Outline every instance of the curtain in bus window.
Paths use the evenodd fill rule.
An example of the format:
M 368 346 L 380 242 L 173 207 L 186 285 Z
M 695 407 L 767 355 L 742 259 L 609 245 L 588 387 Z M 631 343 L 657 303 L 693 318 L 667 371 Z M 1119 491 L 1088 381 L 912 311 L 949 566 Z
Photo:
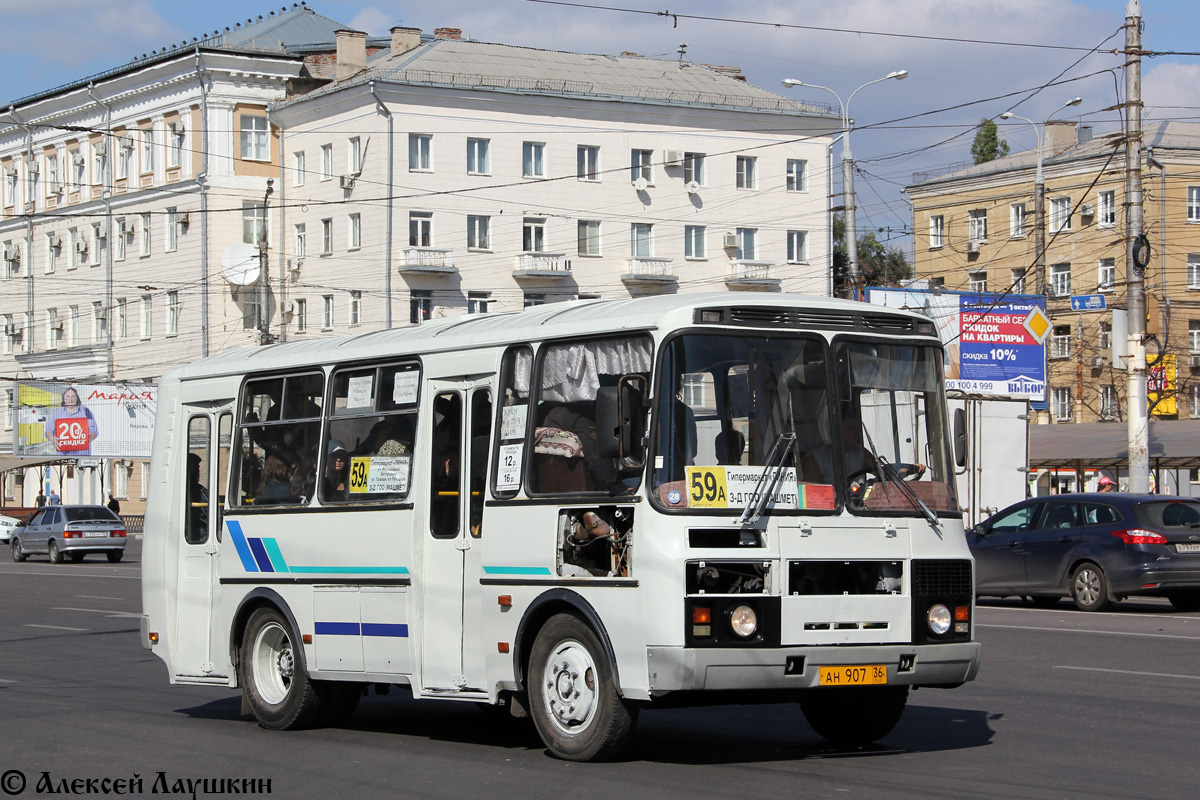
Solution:
M 650 341 L 643 337 L 585 342 L 548 348 L 542 368 L 542 400 L 565 402 L 595 399 L 597 390 L 601 385 L 600 374 L 619 376 L 632 373 L 650 374 L 653 361 Z

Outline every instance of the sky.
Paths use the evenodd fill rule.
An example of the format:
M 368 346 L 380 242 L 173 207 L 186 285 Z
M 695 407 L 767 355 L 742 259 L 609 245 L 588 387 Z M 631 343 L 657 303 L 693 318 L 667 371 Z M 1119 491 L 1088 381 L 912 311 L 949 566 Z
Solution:
M 476 40 L 561 50 L 611 54 L 627 51 L 676 60 L 682 43 L 689 62 L 738 66 L 752 84 L 793 98 L 833 105 L 850 98 L 859 228 L 907 251 L 912 220 L 901 190 L 919 173 L 934 174 L 968 163 L 976 124 L 1010 110 L 1040 124 L 1060 106 L 1079 95 L 1083 104 L 1053 116 L 1092 125 L 1097 134 L 1119 128 L 1118 112 L 1110 109 L 1124 98 L 1123 58 L 1111 52 L 1122 46 L 1126 0 L 678 0 L 583 0 L 574 3 L 531 0 L 441 0 L 437 3 L 336 0 L 308 0 L 311 9 L 354 28 L 381 35 L 397 24 L 419 28 L 456 27 Z M 284 2 L 133 0 L 0 0 L 0 26 L 6 46 L 0 50 L 0 104 L 8 103 L 127 63 L 131 58 L 284 8 Z M 1142 61 L 1146 125 L 1165 119 L 1200 122 L 1200 55 L 1161 55 Z M 1197 53 L 1200 19 L 1195 0 L 1142 0 L 1143 48 L 1156 52 Z M 1035 130 L 1028 122 L 1000 122 L 1000 134 L 1016 152 L 1036 146 Z M 900 68 L 910 73 L 904 81 L 883 81 L 854 94 L 857 88 Z M 832 89 L 780 86 L 784 77 Z

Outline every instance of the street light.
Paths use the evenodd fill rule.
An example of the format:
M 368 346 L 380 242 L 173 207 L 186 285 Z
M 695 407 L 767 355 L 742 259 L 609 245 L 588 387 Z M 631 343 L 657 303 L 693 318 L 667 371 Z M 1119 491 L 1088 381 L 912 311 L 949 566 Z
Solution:
M 789 78 L 782 80 L 782 85 L 788 88 L 802 86 L 828 91 L 837 98 L 841 109 L 843 140 L 842 160 L 847 249 L 849 264 L 849 280 L 851 297 L 857 299 L 859 276 L 853 171 L 853 158 L 849 136 L 852 126 L 849 114 L 849 104 L 857 93 L 868 86 L 891 79 L 902 80 L 908 76 L 908 71 L 903 69 L 894 71 L 881 78 L 867 82 L 853 91 L 844 103 L 834 90 L 828 87 L 805 83 L 797 79 Z
M 1045 191 L 1043 167 L 1043 148 L 1045 127 L 1053 115 L 1064 108 L 1077 106 L 1082 103 L 1082 97 L 1076 97 L 1052 111 L 1040 128 L 1031 119 L 1006 111 L 998 117 L 1003 120 L 1014 118 L 1026 121 L 1034 128 L 1038 143 L 1035 187 L 1035 294 L 1046 295 L 1045 252 L 1045 209 L 1044 205 Z

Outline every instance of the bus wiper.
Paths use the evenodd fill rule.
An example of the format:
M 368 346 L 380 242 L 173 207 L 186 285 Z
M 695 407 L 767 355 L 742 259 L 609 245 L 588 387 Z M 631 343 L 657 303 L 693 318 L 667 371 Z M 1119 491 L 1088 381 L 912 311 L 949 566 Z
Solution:
M 770 450 L 764 470 L 760 476 L 739 520 L 740 525 L 752 525 L 761 517 L 783 473 L 783 466 L 789 451 L 796 440 L 796 435 L 790 431 L 778 435 Z M 766 483 L 766 491 L 762 490 Z
M 894 470 L 891 464 L 881 454 L 875 457 L 880 467 L 879 472 L 881 478 L 886 472 L 891 472 L 894 478 L 894 482 L 912 503 L 920 508 L 926 518 L 935 529 L 940 527 L 940 521 L 936 514 L 923 502 L 912 488 L 902 479 L 898 470 Z

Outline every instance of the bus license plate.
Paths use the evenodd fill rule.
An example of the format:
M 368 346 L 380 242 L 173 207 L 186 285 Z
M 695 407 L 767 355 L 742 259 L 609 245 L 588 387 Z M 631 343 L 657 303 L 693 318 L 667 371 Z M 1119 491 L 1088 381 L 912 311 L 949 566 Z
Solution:
M 887 684 L 887 669 L 885 665 L 857 665 L 853 666 L 831 666 L 819 668 L 819 681 L 821 686 L 855 686 L 883 684 Z

